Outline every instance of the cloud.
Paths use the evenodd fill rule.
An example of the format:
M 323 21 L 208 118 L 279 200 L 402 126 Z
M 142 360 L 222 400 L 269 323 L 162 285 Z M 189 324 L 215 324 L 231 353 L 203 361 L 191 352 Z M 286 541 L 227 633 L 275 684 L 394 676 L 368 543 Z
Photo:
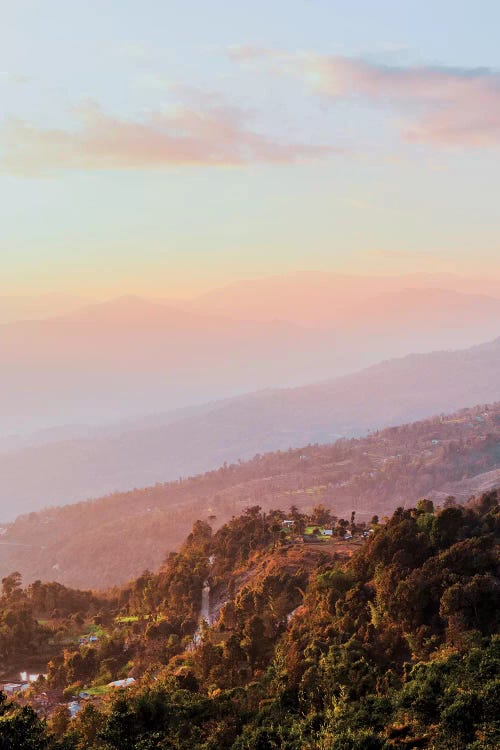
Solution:
M 50 172 L 54 170 L 104 170 L 165 168 L 183 165 L 200 166 L 225 166 L 261 163 L 283 164 L 318 158 L 331 152 L 327 147 L 279 141 L 248 129 L 246 122 L 248 115 L 240 109 L 224 105 L 216 94 L 200 94 L 196 98 L 191 91 L 189 102 L 172 110 L 153 112 L 143 119 L 127 119 L 110 115 L 95 103 L 88 103 L 73 110 L 76 126 L 72 129 L 58 129 L 42 128 L 22 120 L 10 118 L 0 130 L 0 143 L 4 148 L 4 155 L 0 160 L 0 169 L 16 174 L 33 174 Z
M 361 101 L 396 112 L 406 118 L 400 130 L 405 141 L 442 145 L 491 146 L 500 145 L 500 72 L 487 68 L 464 68 L 437 66 L 418 66 L 408 67 L 381 65 L 354 58 L 301 53 L 293 55 L 256 47 L 230 48 L 228 53 L 231 59 L 241 63 L 259 66 L 265 64 L 279 74 L 295 76 L 304 81 L 310 89 L 331 100 L 348 99 Z
M 229 58 L 237 62 L 259 61 L 263 58 L 269 58 L 273 56 L 283 59 L 283 55 L 279 51 L 260 46 L 247 44 L 245 45 L 233 45 L 229 47 L 227 51 Z

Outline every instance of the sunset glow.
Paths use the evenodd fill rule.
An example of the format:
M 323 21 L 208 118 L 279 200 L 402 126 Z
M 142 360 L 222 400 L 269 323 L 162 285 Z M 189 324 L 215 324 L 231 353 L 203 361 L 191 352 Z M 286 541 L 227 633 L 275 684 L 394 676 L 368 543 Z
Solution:
M 489 12 L 491 30 L 499 20 L 497 4 L 485 1 L 477 13 L 472 4 L 403 7 L 387 0 L 378 3 L 376 14 L 366 2 L 285 2 L 244 4 L 223 2 L 115 3 L 66 3 L 61 0 L 7 2 L 2 3 L 0 95 L 0 203 L 2 282 L 11 293 L 70 292 L 95 299 L 128 293 L 170 297 L 187 296 L 239 279 L 308 270 L 361 274 L 450 271 L 499 278 L 499 219 L 497 207 L 500 142 L 500 60 L 494 34 L 474 35 L 473 30 Z M 440 29 L 446 27 L 447 45 L 440 45 Z
M 499 750 L 500 582 L 500 2 L 494 0 L 0 0 L 0 750 Z

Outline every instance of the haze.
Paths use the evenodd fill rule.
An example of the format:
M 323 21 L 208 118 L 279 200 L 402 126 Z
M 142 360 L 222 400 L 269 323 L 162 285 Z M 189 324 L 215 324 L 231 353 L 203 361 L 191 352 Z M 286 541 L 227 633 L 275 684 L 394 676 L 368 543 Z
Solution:
M 500 613 L 500 2 L 328 0 L 0 0 L 0 750 L 266 750 L 499 749 L 498 692 Z
M 25 0 L 3 3 L 1 28 L 0 201 L 0 453 L 30 476 L 28 456 L 14 452 L 76 440 L 84 456 L 92 441 L 133 434 L 143 425 L 164 428 L 181 417 L 200 418 L 213 403 L 272 389 L 313 386 L 393 358 L 436 351 L 461 351 L 497 339 L 500 333 L 500 289 L 498 189 L 500 130 L 500 57 L 495 33 L 500 17 L 496 3 L 482 3 L 482 11 L 445 2 L 433 9 L 380 1 L 376 14 L 367 2 L 255 3 L 143 2 L 72 4 Z M 43 502 L 64 502 L 116 488 L 174 471 L 163 462 L 133 476 L 127 472 L 133 457 L 120 453 L 122 464 L 102 468 L 101 483 L 88 480 L 91 468 L 73 492 L 55 482 L 26 491 L 8 482 L 0 493 L 0 518 L 10 518 Z M 228 454 L 203 446 L 193 464 L 191 438 L 176 443 L 178 466 L 201 470 L 260 448 L 251 428 Z M 449 409 L 470 405 L 483 394 L 467 375 L 462 384 L 463 403 L 449 402 Z M 268 449 L 285 446 L 278 428 L 262 442 Z M 411 419 L 421 415 L 406 404 L 388 411 Z M 346 425 L 331 423 L 325 434 L 344 435 Z M 316 437 L 308 424 L 293 439 Z M 428 416 L 438 403 L 429 398 L 421 414 Z M 388 423 L 381 412 L 371 427 Z M 322 400 L 303 419 L 311 421 Z M 446 46 L 438 29 L 447 27 Z M 353 432 L 368 428 L 362 419 Z

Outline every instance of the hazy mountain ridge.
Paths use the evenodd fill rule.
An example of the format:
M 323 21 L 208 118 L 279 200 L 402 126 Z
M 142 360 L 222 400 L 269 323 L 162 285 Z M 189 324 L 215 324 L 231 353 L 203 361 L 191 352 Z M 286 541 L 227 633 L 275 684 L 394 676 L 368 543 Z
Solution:
M 222 397 L 265 385 L 285 376 L 284 360 L 299 363 L 299 356 L 313 347 L 296 325 L 284 323 L 263 324 L 206 318 L 141 302 L 130 307 L 115 303 L 70 316 L 41 321 L 29 321 L 0 326 L 2 378 L 5 386 L 0 395 L 4 431 L 26 432 L 25 425 L 42 426 L 66 422 L 107 421 L 155 410 L 165 410 Z M 205 373 L 200 384 L 200 369 Z
M 500 279 L 475 279 L 447 273 L 368 276 L 321 272 L 298 272 L 290 274 L 238 281 L 207 292 L 184 302 L 185 308 L 200 312 L 208 310 L 237 318 L 245 315 L 254 319 L 284 319 L 312 325 L 319 325 L 336 320 L 338 316 L 355 313 L 359 305 L 371 304 L 375 301 L 400 295 L 405 290 L 416 292 L 440 293 L 456 299 L 475 296 L 500 299 Z
M 451 276 L 359 277 L 317 273 L 274 277 L 231 285 L 191 300 L 157 301 L 131 296 L 95 303 L 41 320 L 26 320 L 0 325 L 0 361 L 3 387 L 0 393 L 3 437 L 13 432 L 22 434 L 59 425 L 88 422 L 103 423 L 224 398 L 264 388 L 297 386 L 361 369 L 383 359 L 445 348 L 463 348 L 497 336 L 500 329 L 500 284 L 493 280 L 471 281 Z
M 213 469 L 225 462 L 251 458 L 255 454 L 313 443 L 330 442 L 340 436 L 359 436 L 371 429 L 378 429 L 477 404 L 500 400 L 500 338 L 493 342 L 463 351 L 414 355 L 382 363 L 355 374 L 300 388 L 269 390 L 158 416 L 92 430 L 89 438 L 57 441 L 0 454 L 0 501 L 10 504 L 10 512 L 2 517 L 4 521 L 25 510 L 35 510 L 48 504 L 73 502 L 108 493 L 152 484 Z

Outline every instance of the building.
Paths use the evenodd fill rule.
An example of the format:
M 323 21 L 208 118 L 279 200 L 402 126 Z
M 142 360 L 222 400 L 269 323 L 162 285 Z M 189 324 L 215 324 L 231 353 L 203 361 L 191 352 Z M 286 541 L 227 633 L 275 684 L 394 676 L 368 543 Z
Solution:
M 73 718 L 75 717 L 77 713 L 81 710 L 81 706 L 79 702 L 77 701 L 73 701 L 68 704 L 68 709 L 70 713 L 70 717 Z
M 12 695 L 19 692 L 22 692 L 28 689 L 29 685 L 28 683 L 7 683 L 2 686 L 2 690 L 8 695 Z
M 129 677 L 124 679 L 113 681 L 108 684 L 108 687 L 120 688 L 132 686 L 135 682 L 135 680 L 133 677 Z

